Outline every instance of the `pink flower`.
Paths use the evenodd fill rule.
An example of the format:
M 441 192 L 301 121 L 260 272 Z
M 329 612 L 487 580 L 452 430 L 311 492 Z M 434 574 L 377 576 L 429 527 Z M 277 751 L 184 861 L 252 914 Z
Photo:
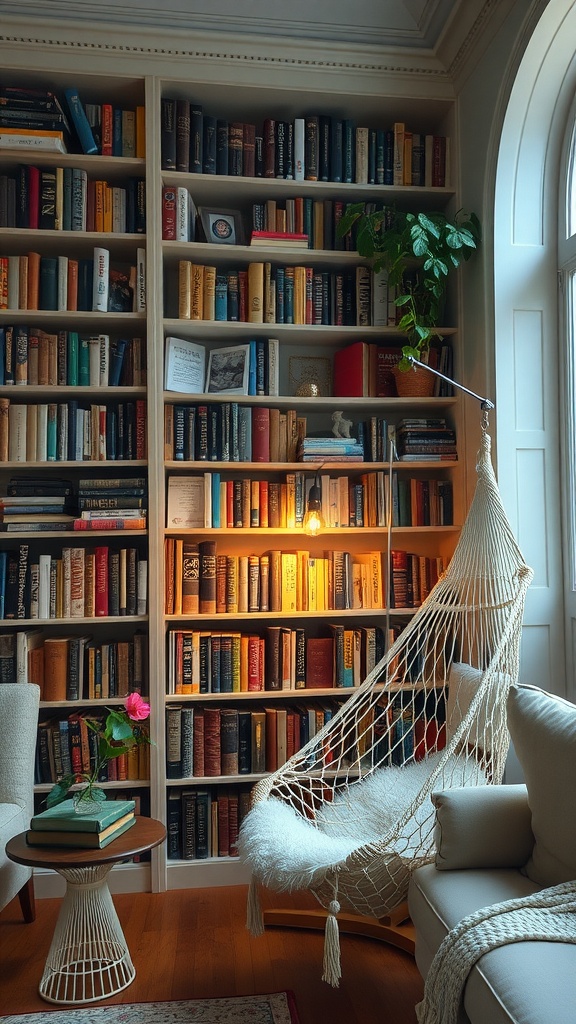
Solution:
M 143 721 L 149 717 L 151 708 L 149 704 L 143 700 L 139 693 L 134 692 L 129 694 L 125 701 L 125 707 L 128 717 L 134 721 Z

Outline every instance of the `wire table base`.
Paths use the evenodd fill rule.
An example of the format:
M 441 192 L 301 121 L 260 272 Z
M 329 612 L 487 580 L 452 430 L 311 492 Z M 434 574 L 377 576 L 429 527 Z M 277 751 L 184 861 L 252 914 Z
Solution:
M 56 868 L 66 880 L 67 886 L 38 992 L 46 1001 L 59 1004 L 80 1005 L 106 999 L 126 988 L 134 979 L 135 971 L 107 883 L 107 877 L 113 864 L 102 864 L 85 867 Z

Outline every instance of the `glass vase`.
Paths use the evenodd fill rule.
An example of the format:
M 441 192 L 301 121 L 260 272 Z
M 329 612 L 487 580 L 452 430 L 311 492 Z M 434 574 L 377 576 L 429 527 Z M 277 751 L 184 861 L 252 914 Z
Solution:
M 73 794 L 72 799 L 74 810 L 78 815 L 93 815 L 101 810 L 102 805 L 106 798 L 104 791 L 92 785 L 88 784 L 77 791 Z

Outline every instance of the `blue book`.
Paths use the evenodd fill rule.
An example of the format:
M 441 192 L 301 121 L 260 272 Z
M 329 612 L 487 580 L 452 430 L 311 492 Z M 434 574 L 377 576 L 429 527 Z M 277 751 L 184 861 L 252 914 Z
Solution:
M 32 831 L 51 831 L 100 832 L 117 821 L 122 817 L 135 810 L 135 800 L 106 800 L 102 802 L 102 807 L 90 814 L 79 814 L 75 811 L 72 799 L 68 799 L 35 815 L 31 818 L 30 827 Z
M 285 304 L 284 300 L 285 294 L 285 277 L 284 268 L 278 267 L 276 271 L 276 322 L 280 324 L 285 322 Z
M 73 124 L 81 146 L 83 153 L 88 154 L 98 154 L 98 147 L 96 142 L 77 89 L 73 88 L 67 88 L 64 93 L 68 106 Z
M 57 457 L 57 405 L 54 403 L 48 403 L 46 454 L 47 462 L 56 461 Z
M 77 426 L 78 412 L 78 401 L 74 399 L 70 399 L 67 404 L 68 406 L 68 461 L 76 461 Z
M 86 387 L 90 385 L 89 350 L 89 338 L 86 336 L 79 339 L 78 358 L 78 385 L 81 387 Z
M 228 283 L 225 275 L 217 275 L 215 287 L 215 321 L 227 321 L 228 317 Z
M 111 340 L 110 349 L 110 357 L 108 379 L 108 386 L 119 386 L 121 378 L 123 363 L 126 349 L 128 344 L 127 339 L 120 338 Z
M 215 472 L 211 474 L 212 502 L 212 528 L 221 528 L 221 523 L 220 489 L 221 478 L 220 473 Z
M 249 345 L 249 366 L 248 389 L 248 395 L 252 396 L 256 396 L 257 392 L 257 342 L 254 340 L 250 340 Z
M 72 230 L 72 192 L 73 170 L 71 167 L 65 167 L 63 171 L 63 199 L 62 230 Z
M 0 384 L 6 384 L 5 377 L 5 328 L 2 326 L 0 326 Z
M 122 156 L 122 109 L 117 108 L 113 110 L 113 123 L 112 146 L 112 156 Z

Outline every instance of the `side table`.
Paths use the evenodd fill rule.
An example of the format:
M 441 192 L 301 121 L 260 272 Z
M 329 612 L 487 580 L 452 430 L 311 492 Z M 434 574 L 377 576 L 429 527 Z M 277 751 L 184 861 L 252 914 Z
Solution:
M 6 847 L 7 856 L 16 863 L 54 869 L 66 879 L 67 886 L 39 987 L 39 995 L 48 1002 L 66 1005 L 81 1005 L 109 998 L 126 988 L 134 979 L 135 971 L 107 883 L 107 877 L 113 865 L 159 845 L 167 837 L 164 825 L 155 819 L 137 816 L 136 824 L 102 850 L 28 846 L 24 832 L 10 839 Z

